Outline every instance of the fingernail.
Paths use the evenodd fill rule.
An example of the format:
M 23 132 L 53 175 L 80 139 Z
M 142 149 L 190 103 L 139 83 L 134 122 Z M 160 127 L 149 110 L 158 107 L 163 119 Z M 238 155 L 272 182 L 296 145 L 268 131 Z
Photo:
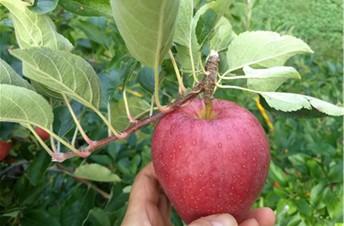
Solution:
M 210 222 L 212 226 L 226 226 L 224 224 L 218 221 L 212 221 Z

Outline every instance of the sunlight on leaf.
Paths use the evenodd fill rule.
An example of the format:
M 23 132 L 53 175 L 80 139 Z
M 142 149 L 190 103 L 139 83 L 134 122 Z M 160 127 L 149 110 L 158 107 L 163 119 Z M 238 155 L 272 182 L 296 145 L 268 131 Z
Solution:
M 117 175 L 112 173 L 109 169 L 101 165 L 97 164 L 85 164 L 87 165 L 82 165 L 78 167 L 75 171 L 74 176 L 85 179 L 93 181 L 104 182 L 118 182 L 121 180 L 120 179 Z
M 254 65 L 259 65 L 264 67 L 281 66 L 291 57 L 303 53 L 312 53 L 312 51 L 308 45 L 300 39 L 287 35 L 281 35 L 277 33 L 268 31 L 256 31 L 252 32 L 245 32 L 241 34 L 236 38 L 233 41 L 228 48 L 227 53 L 228 72 L 234 71 L 245 66 Z
M 52 125 L 53 121 L 53 114 L 52 109 L 48 102 L 41 96 L 35 92 L 31 90 L 21 87 L 10 85 L 0 84 L 0 121 L 13 122 L 23 124 L 25 127 L 25 124 L 31 124 L 43 128 L 50 129 Z
M 14 50 L 10 52 L 24 62 L 24 75 L 29 78 L 46 86 L 50 89 L 58 93 L 62 93 L 78 101 L 88 107 L 94 107 L 98 108 L 100 103 L 100 82 L 96 73 L 89 63 L 80 57 L 65 51 L 53 50 L 46 48 L 29 48 L 31 49 L 19 50 Z

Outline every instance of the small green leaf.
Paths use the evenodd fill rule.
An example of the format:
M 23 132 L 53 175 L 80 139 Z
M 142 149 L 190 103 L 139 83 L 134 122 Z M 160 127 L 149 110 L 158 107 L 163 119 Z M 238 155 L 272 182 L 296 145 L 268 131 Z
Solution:
M 316 207 L 318 205 L 322 198 L 323 190 L 325 189 L 326 185 L 324 182 L 322 182 L 318 184 L 311 189 L 310 198 L 310 202 L 313 207 Z
M 179 0 L 158 0 L 143 0 L 139 1 L 135 0 L 112 0 L 112 8 L 114 19 L 130 53 L 138 60 L 146 65 L 146 66 L 155 67 L 161 63 L 171 47 L 175 28 L 175 23 L 177 16 L 179 5 Z
M 26 176 L 29 180 L 32 185 L 36 186 L 38 185 L 40 181 L 45 180 L 44 175 L 51 162 L 51 157 L 45 152 L 39 152 L 35 157 L 33 161 L 26 170 L 25 172 Z
M 120 179 L 117 175 L 112 173 L 109 169 L 101 165 L 97 164 L 85 164 L 87 165 L 82 165 L 77 168 L 74 173 L 74 176 L 85 179 L 93 181 L 104 182 L 118 182 L 121 180 Z
M 67 10 L 73 13 L 84 16 L 107 16 L 111 17 L 112 16 L 111 11 L 109 0 L 91 0 L 93 1 L 87 0 L 59 0 L 59 4 L 60 4 Z
M 234 71 L 245 66 L 255 65 L 259 65 L 264 67 L 281 66 L 292 56 L 303 53 L 312 53 L 312 51 L 308 45 L 300 39 L 287 35 L 282 36 L 278 33 L 266 31 L 255 31 L 253 32 L 245 32 L 241 34 L 236 38 L 233 41 L 229 46 L 227 52 L 228 68 L 228 72 Z
M 21 87 L 3 84 L 0 84 L 0 121 L 5 122 L 11 122 L 23 124 L 23 125 L 30 124 L 44 128 L 49 130 L 51 128 L 53 121 L 53 116 L 52 109 L 48 102 L 42 97 L 38 94 L 31 90 Z
M 109 213 L 108 213 L 102 209 L 98 208 L 94 208 L 90 210 L 86 219 L 84 220 L 83 225 L 84 226 L 88 225 L 97 226 L 111 226 L 111 222 L 109 217 Z
M 100 81 L 95 71 L 89 63 L 80 57 L 65 51 L 53 50 L 46 48 L 29 48 L 31 49 L 19 50 L 14 50 L 10 53 L 23 61 L 24 75 L 29 78 L 44 85 L 53 91 L 58 93 L 62 93 L 78 101 L 86 106 L 91 108 L 94 107 L 98 108 L 100 103 Z
M 274 91 L 278 89 L 286 80 L 291 79 L 300 79 L 301 77 L 299 73 L 297 72 L 295 68 L 291 67 L 281 66 L 277 67 L 273 67 L 266 69 L 255 69 L 248 66 L 246 66 L 242 69 L 247 77 L 247 84 L 248 88 L 260 91 Z
M 214 31 L 209 44 L 211 49 L 216 51 L 219 52 L 224 50 L 227 49 L 231 41 L 237 36 L 234 31 L 233 32 L 232 26 L 228 19 L 225 17 L 221 17 L 219 21 L 217 23 L 214 29 Z
M 265 100 L 270 107 L 277 110 L 285 112 L 289 112 L 298 111 L 303 109 L 308 110 L 316 110 L 326 115 L 335 116 L 344 116 L 344 108 L 329 103 L 316 98 L 299 94 L 290 93 L 274 92 L 260 92 L 261 95 Z
M 129 123 L 129 122 L 125 109 L 125 107 L 123 99 L 119 100 L 121 101 L 116 102 L 112 102 L 110 103 L 111 115 L 111 122 L 114 127 L 120 129 L 118 130 L 122 130 L 128 127 Z M 126 99 L 128 99 L 128 103 L 130 111 L 133 117 L 134 117 L 141 113 L 150 108 L 150 105 L 143 99 L 139 97 L 134 96 L 130 96 Z
M 10 15 L 13 21 L 15 29 L 16 38 L 20 48 L 41 47 L 46 47 L 54 49 L 69 50 L 73 48 L 72 44 L 64 37 L 57 32 L 54 24 L 48 16 L 35 13 L 28 9 L 29 4 L 23 1 L 19 0 L 0 0 L 0 4 L 2 4 L 10 11 Z
M 0 84 L 6 84 L 10 85 L 19 86 L 29 89 L 32 89 L 33 91 L 33 87 L 24 79 L 19 75 L 4 61 L 0 58 Z
M 52 11 L 56 8 L 58 4 L 58 0 L 36 0 L 34 4 L 30 9 L 34 12 L 40 14 L 44 14 L 48 13 Z
M 146 67 L 145 67 L 141 69 L 138 74 L 138 80 L 142 87 L 151 93 L 155 92 L 154 91 L 154 73 L 153 69 Z

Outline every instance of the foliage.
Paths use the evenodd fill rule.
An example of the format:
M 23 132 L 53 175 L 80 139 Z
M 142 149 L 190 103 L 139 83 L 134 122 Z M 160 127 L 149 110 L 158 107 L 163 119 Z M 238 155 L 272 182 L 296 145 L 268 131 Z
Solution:
M 261 0 L 253 10 L 252 17 L 252 26 L 256 27 L 264 24 L 265 29 L 277 31 L 286 31 L 303 39 L 306 40 L 322 60 L 330 58 L 338 62 L 339 62 L 343 52 L 342 45 L 343 22 L 342 18 L 343 6 L 341 1 L 337 0 L 331 0 L 315 1 L 311 0 L 301 1 L 295 0 L 289 1 L 277 0 Z M 332 47 L 337 46 L 336 49 Z
M 0 225 L 59 225 L 64 226 L 95 225 L 120 225 L 126 207 L 131 185 L 137 172 L 150 161 L 150 137 L 153 125 L 141 129 L 124 140 L 111 143 L 85 159 L 73 158 L 61 163 L 51 163 L 51 158 L 26 128 L 33 130 L 33 126 L 45 127 L 57 141 L 54 147 L 62 152 L 80 153 L 68 144 L 67 139 L 77 148 L 86 146 L 84 136 L 75 136 L 76 129 L 81 126 L 90 139 L 97 140 L 125 129 L 130 122 L 129 116 L 136 118 L 149 113 L 153 91 L 163 104 L 167 104 L 178 95 L 178 80 L 175 76 L 173 64 L 166 59 L 165 50 L 161 54 L 135 55 L 139 61 L 149 61 L 147 66 L 154 66 L 155 70 L 142 66 L 129 54 L 132 33 L 123 36 L 123 27 L 116 26 L 110 14 L 110 4 L 104 1 L 60 0 L 58 4 L 43 5 L 45 1 L 28 1 L 24 3 L 19 0 L 0 0 L 0 57 L 5 63 L 0 62 L 0 105 L 4 104 L 1 98 L 14 97 L 18 103 L 32 96 L 32 103 L 27 102 L 20 105 L 32 119 L 23 123 L 17 109 L 1 108 L 0 119 L 5 119 L 4 114 L 15 115 L 20 125 L 6 122 L 0 124 L 0 136 L 2 140 L 12 140 L 14 147 L 9 158 L 0 165 Z M 180 0 L 185 12 L 178 17 L 172 50 L 181 69 L 185 86 L 190 88 L 196 79 L 201 79 L 201 67 L 211 48 L 221 51 L 222 69 L 222 79 L 233 79 L 232 73 L 239 77 L 242 72 L 245 79 L 233 80 L 235 87 L 246 87 L 255 93 L 243 93 L 236 89 L 218 89 L 216 97 L 233 100 L 248 108 L 258 116 L 270 137 L 273 161 L 269 177 L 262 196 L 257 202 L 256 206 L 269 206 L 276 210 L 279 226 L 306 225 L 329 225 L 342 224 L 343 171 L 341 134 L 342 130 L 342 120 L 333 118 L 295 118 L 272 109 L 267 114 L 256 100 L 256 93 L 279 91 L 287 91 L 304 94 L 301 102 L 289 97 L 278 101 L 266 100 L 265 107 L 289 110 L 305 107 L 307 111 L 296 111 L 294 115 L 318 115 L 319 111 L 310 111 L 310 104 L 330 115 L 342 114 L 342 108 L 317 102 L 309 102 L 308 95 L 341 104 L 342 60 L 338 59 L 341 42 L 336 31 L 342 30 L 339 8 L 334 1 L 287 1 L 225 1 L 195 1 L 193 6 L 186 7 L 192 1 Z M 291 36 L 283 36 L 276 48 L 254 48 L 253 41 L 259 40 L 267 46 L 278 34 L 271 32 L 258 36 L 253 32 L 241 33 L 251 27 L 260 30 L 272 30 L 295 35 L 310 42 L 318 57 L 290 57 L 298 53 L 311 51 L 306 43 Z M 27 15 L 35 19 L 37 27 L 15 19 L 11 20 L 8 12 L 1 4 L 9 8 L 13 15 Z M 2 80 L 1 68 L 9 71 L 13 79 Z M 285 53 L 282 58 L 272 57 L 273 61 L 263 61 L 264 56 L 272 56 L 276 53 Z M 285 52 L 292 41 L 298 47 L 296 51 Z M 16 87 L 7 92 L 11 84 L 31 88 L 31 91 L 21 87 Z M 173 218 L 175 225 L 183 225 L 175 214 Z M 231 67 L 231 57 L 241 62 Z M 251 45 L 242 56 L 242 45 Z M 301 76 L 305 78 L 305 83 L 293 80 Z M 296 101 L 291 106 L 282 102 L 286 100 Z M 72 112 L 80 121 L 80 125 L 75 124 Z M 110 108 L 111 121 L 104 117 Z M 171 33 L 163 43 L 172 42 Z M 27 84 L 22 75 L 30 79 L 31 85 Z M 237 38 L 246 35 L 249 41 Z M 193 16 L 191 8 L 199 9 Z M 251 59 L 257 53 L 263 57 Z M 331 43 L 335 48 L 326 45 L 329 39 Z M 129 113 L 124 102 L 129 102 Z M 264 70 L 265 79 L 257 78 L 262 75 Z M 269 129 L 269 120 L 274 123 Z M 48 117 L 44 122 L 44 111 Z M 157 69 L 156 62 L 162 62 Z

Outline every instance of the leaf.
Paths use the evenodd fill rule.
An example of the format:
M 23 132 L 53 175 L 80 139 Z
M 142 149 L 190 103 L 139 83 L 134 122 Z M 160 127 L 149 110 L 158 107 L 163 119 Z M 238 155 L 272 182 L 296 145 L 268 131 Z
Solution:
M 114 127 L 120 130 L 122 130 L 128 127 L 129 125 L 129 120 L 126 113 L 123 99 L 119 100 L 121 101 L 116 102 L 112 102 L 110 103 L 111 115 L 111 122 Z M 142 98 L 133 96 L 128 96 L 128 103 L 130 111 L 133 117 L 134 117 L 141 113 L 150 108 L 150 105 L 146 102 Z
M 31 90 L 21 87 L 10 85 L 0 84 L 0 121 L 5 122 L 10 122 L 19 123 L 25 126 L 25 124 L 30 124 L 43 128 L 50 130 L 53 122 L 53 116 L 52 109 L 48 102 L 42 97 L 38 94 Z
M 229 46 L 227 52 L 228 72 L 234 71 L 245 66 L 254 65 L 259 65 L 264 67 L 281 66 L 292 56 L 303 53 L 312 53 L 312 51 L 308 45 L 300 39 L 287 35 L 282 36 L 278 33 L 266 31 L 256 31 L 252 32 L 245 32 L 241 34 L 236 38 L 233 41 Z
M 64 198 L 62 203 L 61 201 L 61 210 L 59 214 L 60 216 L 60 226 L 79 226 L 81 225 L 91 209 L 95 206 L 96 196 L 96 192 L 92 189 L 82 188 L 74 186 L 69 189 L 68 195 Z
M 16 86 L 20 86 L 25 88 L 33 90 L 33 87 L 24 79 L 19 75 L 4 61 L 0 58 L 0 84 L 7 84 Z
M 32 11 L 39 14 L 45 14 L 53 11 L 57 7 L 58 3 L 59 0 L 36 0 L 33 6 L 33 7 L 30 8 L 31 10 Z
M 141 69 L 140 70 L 138 73 L 138 80 L 140 84 L 143 88 L 151 93 L 155 92 L 154 91 L 154 73 L 153 69 L 146 67 L 145 67 Z
M 33 161 L 26 170 L 25 173 L 26 176 L 30 182 L 33 186 L 37 186 L 42 179 L 46 179 L 44 177 L 44 175 L 51 162 L 51 156 L 50 156 L 45 152 L 39 152 L 35 157 Z
M 303 109 L 308 110 L 315 110 L 327 115 L 334 116 L 344 116 L 344 108 L 329 103 L 318 99 L 313 97 L 296 94 L 292 93 L 272 92 L 260 92 L 261 95 L 265 100 L 270 107 L 277 110 L 287 112 L 291 112 L 301 110 Z
M 89 211 L 87 218 L 84 220 L 83 225 L 84 226 L 88 225 L 99 226 L 111 226 L 111 224 L 108 213 L 102 209 L 98 208 L 95 207 Z
M 193 24 L 192 26 L 193 18 L 193 13 L 194 7 L 193 0 L 180 0 L 180 3 L 177 17 L 176 26 L 176 30 L 174 36 L 174 42 L 187 47 L 190 46 L 192 39 L 191 37 L 193 32 Z
M 214 29 L 214 33 L 211 38 L 210 41 L 209 46 L 210 44 L 210 49 L 219 52 L 224 50 L 227 49 L 231 41 L 237 36 L 234 31 L 233 32 L 232 26 L 229 21 L 226 17 L 221 17 L 219 21 L 217 23 Z
M 93 181 L 104 182 L 118 182 L 121 180 L 120 179 L 117 175 L 112 173 L 109 169 L 101 165 L 97 164 L 85 164 L 87 165 L 82 165 L 77 168 L 74 173 L 74 176 L 85 179 Z
M 78 101 L 84 105 L 90 108 L 94 107 L 98 108 L 100 103 L 100 82 L 96 73 L 90 64 L 80 57 L 65 51 L 53 50 L 46 48 L 29 48 L 31 49 L 19 50 L 12 50 L 11 53 L 18 58 L 23 61 L 23 70 L 25 76 L 48 87 L 55 92 L 62 93 Z
M 286 80 L 291 79 L 300 79 L 301 77 L 299 73 L 297 72 L 295 68 L 291 67 L 281 66 L 277 67 L 273 67 L 266 69 L 255 69 L 248 66 L 246 66 L 242 69 L 247 77 L 247 84 L 248 88 L 260 91 L 274 91 L 282 85 Z
M 119 31 L 123 38 L 130 53 L 138 60 L 147 66 L 155 67 L 161 63 L 171 47 L 174 34 L 175 26 L 179 5 L 179 0 L 162 0 L 158 1 L 154 0 L 143 0 L 139 1 L 135 0 L 111 0 L 113 15 Z
M 56 32 L 56 29 L 54 24 L 48 16 L 44 15 L 40 15 L 29 10 L 28 8 L 29 4 L 19 0 L 0 0 L 0 4 L 2 4 L 10 11 L 10 15 L 14 24 L 15 32 L 18 44 L 22 49 L 34 47 L 46 47 L 54 49 L 67 50 L 71 50 L 73 47 L 71 43 L 64 37 Z
M 112 15 L 109 0 L 91 0 L 93 1 L 87 0 L 59 0 L 59 3 L 67 10 L 73 13 L 84 16 L 107 16 L 111 17 Z
M 112 39 L 109 35 L 104 32 L 104 29 L 91 23 L 84 21 L 78 20 L 74 22 L 72 26 L 75 28 L 77 28 L 84 32 L 87 37 L 91 40 L 101 45 L 103 45 L 108 48 L 110 48 L 111 43 Z
M 47 211 L 47 209 L 43 208 L 39 209 L 27 208 L 21 212 L 22 218 L 21 225 L 24 226 L 32 226 L 45 225 L 56 226 L 60 226 L 59 220 L 57 216 L 54 216 Z

